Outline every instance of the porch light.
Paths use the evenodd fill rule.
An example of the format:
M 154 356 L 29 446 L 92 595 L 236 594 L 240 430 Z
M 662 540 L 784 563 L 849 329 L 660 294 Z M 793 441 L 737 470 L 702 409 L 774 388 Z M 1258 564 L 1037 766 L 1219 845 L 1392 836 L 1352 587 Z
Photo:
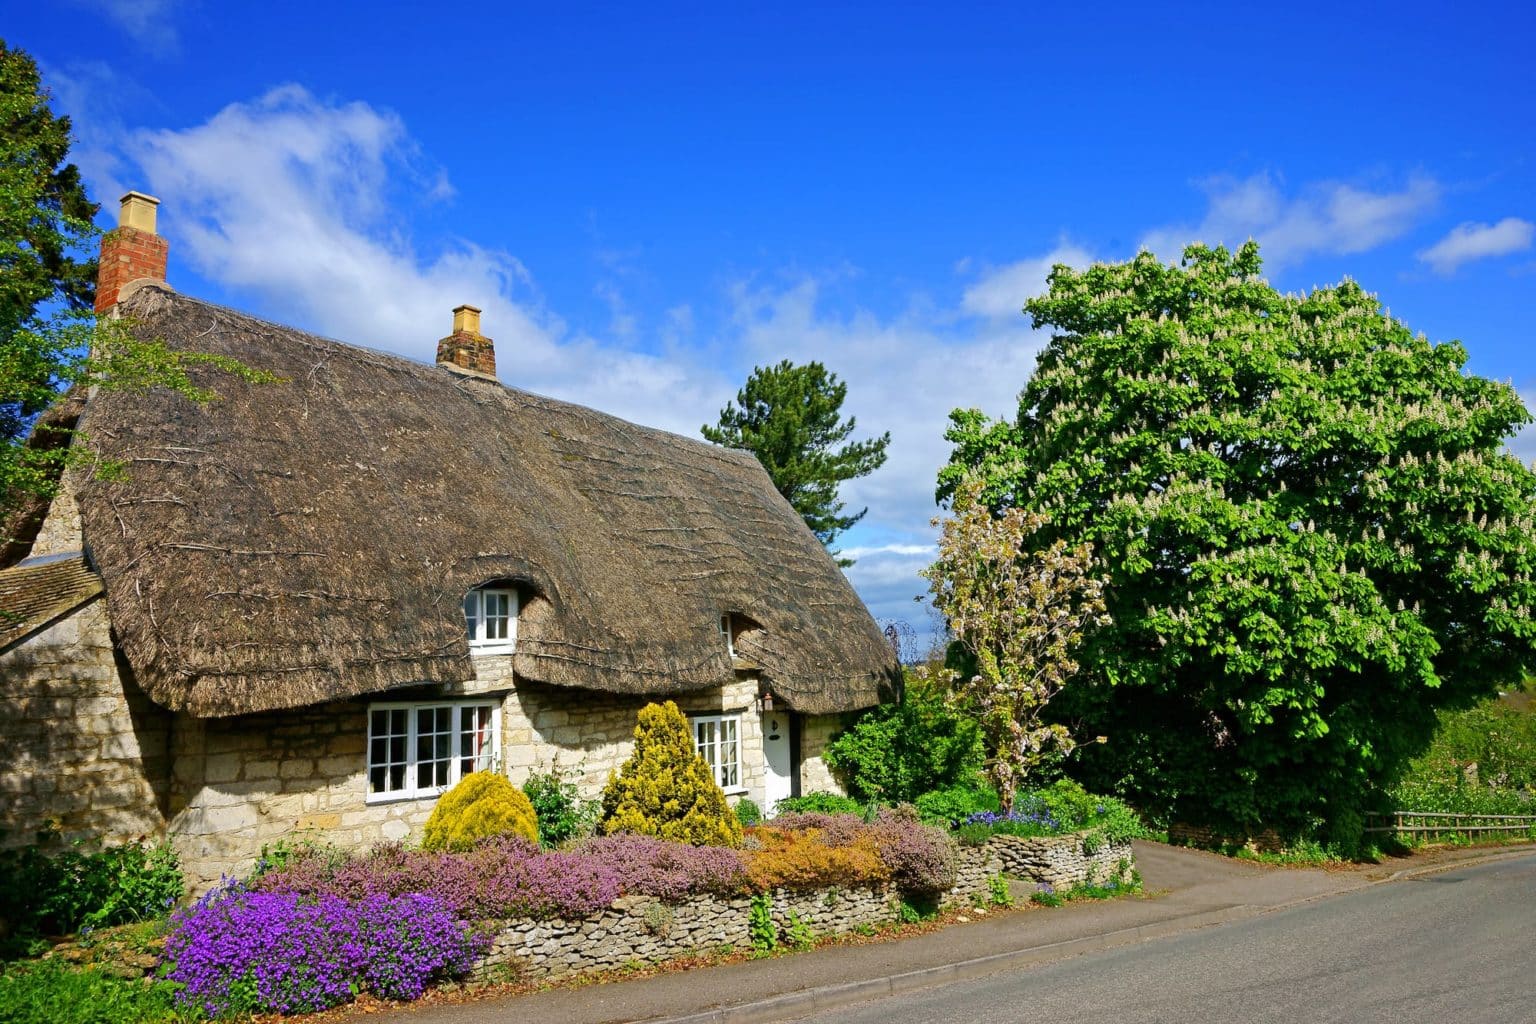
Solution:
M 761 713 L 766 714 L 774 712 L 774 698 L 772 692 L 765 689 L 757 700 L 757 710 Z

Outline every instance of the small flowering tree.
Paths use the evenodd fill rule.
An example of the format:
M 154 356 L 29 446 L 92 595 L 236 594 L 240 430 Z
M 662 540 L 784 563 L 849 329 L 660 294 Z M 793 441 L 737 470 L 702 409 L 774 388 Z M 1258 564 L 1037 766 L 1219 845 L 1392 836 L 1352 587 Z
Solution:
M 1021 782 L 1049 753 L 1069 753 L 1075 744 L 1067 728 L 1046 720 L 1047 705 L 1079 670 L 1073 654 L 1088 627 L 1106 622 L 1102 580 L 1094 574 L 1091 544 L 1070 548 L 1061 539 L 1043 547 L 1030 543 L 1047 521 L 1044 515 L 1012 508 L 995 515 L 980 499 L 980 485 L 970 482 L 955 493 L 951 517 L 934 522 L 942 527 L 938 560 L 924 572 L 936 605 L 973 668 L 970 674 L 944 669 L 952 696 L 975 710 L 987 751 L 985 770 L 1007 813 Z

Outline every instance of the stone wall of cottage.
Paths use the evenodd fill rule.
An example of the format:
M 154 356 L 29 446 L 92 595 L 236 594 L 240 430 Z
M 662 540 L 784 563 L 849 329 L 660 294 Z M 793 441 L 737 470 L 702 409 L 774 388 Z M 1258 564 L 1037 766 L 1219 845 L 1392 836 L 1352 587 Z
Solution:
M 65 472 L 60 482 L 59 491 L 51 502 L 43 523 L 28 553 L 29 557 L 35 557 L 76 552 L 83 550 L 83 536 L 80 512 L 74 496 L 74 470 Z
M 749 948 L 750 897 L 702 896 L 671 904 L 646 896 L 621 897 L 608 909 L 576 921 L 512 921 L 496 936 L 492 948 L 478 967 L 484 973 L 502 964 L 516 968 L 522 978 L 535 978 L 605 970 L 636 962 L 653 963 L 723 948 Z M 817 934 L 838 934 L 891 921 L 895 918 L 896 893 L 888 887 L 853 887 L 804 893 L 775 890 L 771 895 L 771 914 L 782 935 L 788 933 L 792 915 Z
M 844 788 L 833 775 L 825 760 L 825 751 L 835 734 L 842 729 L 843 717 L 837 714 L 815 716 L 805 716 L 802 720 L 800 734 L 800 750 L 801 758 L 800 771 L 801 793 L 824 792 L 844 794 Z
M 634 749 L 633 735 L 638 713 L 649 699 L 551 686 L 519 680 L 515 691 L 503 706 L 503 748 L 505 768 L 514 782 L 520 784 L 532 773 L 556 768 L 588 798 L 598 798 L 611 773 L 617 773 Z M 754 707 L 758 684 L 755 677 L 741 676 L 722 688 L 672 697 L 686 714 L 734 714 L 739 716 L 741 787 L 731 793 L 733 799 L 744 795 L 761 804 L 764 786 L 763 721 Z M 510 673 L 489 662 L 510 662 L 510 658 L 487 658 L 476 660 L 477 686 L 502 680 Z
M 52 832 L 58 839 L 99 838 L 111 844 L 162 835 L 168 784 L 167 742 L 172 717 L 149 700 L 114 658 L 104 599 L 97 597 L 0 655 L 0 846 L 19 846 L 34 843 L 39 832 Z
M 249 871 L 263 845 L 309 838 L 355 849 L 420 833 L 433 804 L 430 799 L 366 803 L 366 703 L 349 700 L 290 711 L 212 719 L 176 715 L 171 742 L 172 776 L 169 831 L 192 888 L 204 888 L 224 874 L 241 875 Z

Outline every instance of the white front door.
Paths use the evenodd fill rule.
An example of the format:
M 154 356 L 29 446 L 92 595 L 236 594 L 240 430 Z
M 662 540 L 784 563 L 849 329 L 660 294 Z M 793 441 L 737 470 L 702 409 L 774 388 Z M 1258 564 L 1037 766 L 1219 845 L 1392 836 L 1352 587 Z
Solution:
M 789 714 L 782 712 L 769 712 L 762 715 L 763 745 L 766 766 L 763 810 L 764 816 L 771 816 L 778 801 L 793 795 L 792 758 Z

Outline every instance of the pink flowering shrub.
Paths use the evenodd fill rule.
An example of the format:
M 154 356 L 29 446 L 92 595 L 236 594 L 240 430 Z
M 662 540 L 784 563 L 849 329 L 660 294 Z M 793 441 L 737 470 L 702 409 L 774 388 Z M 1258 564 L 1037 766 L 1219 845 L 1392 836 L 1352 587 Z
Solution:
M 462 920 L 523 917 L 538 919 L 583 917 L 608 906 L 622 894 L 645 894 L 676 901 L 696 892 L 741 892 L 747 884 L 740 857 L 734 850 L 673 843 L 649 837 L 617 834 L 590 840 L 571 851 L 544 851 L 520 837 L 498 837 L 464 853 L 428 852 L 384 844 L 359 857 L 339 857 L 332 852 L 306 849 L 294 855 L 282 868 L 263 874 L 250 884 L 259 891 L 291 893 L 310 898 L 329 895 L 355 899 L 375 895 L 421 893 L 432 896 Z
M 695 893 L 738 894 L 748 889 L 748 880 L 741 856 L 735 849 L 684 844 L 628 833 L 616 833 L 590 839 L 577 847 L 577 853 L 608 865 L 618 873 L 624 893 L 650 895 L 675 902 Z

